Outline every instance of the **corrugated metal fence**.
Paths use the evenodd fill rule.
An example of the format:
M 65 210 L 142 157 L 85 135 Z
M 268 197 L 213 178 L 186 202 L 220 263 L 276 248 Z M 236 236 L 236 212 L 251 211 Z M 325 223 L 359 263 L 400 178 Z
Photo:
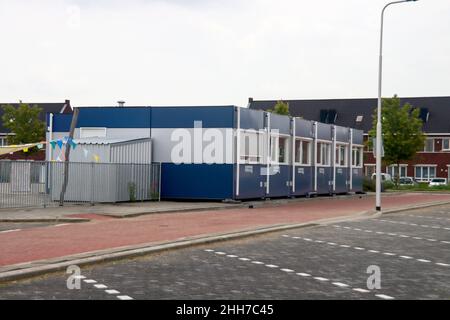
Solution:
M 148 164 L 125 164 L 103 163 L 81 163 L 69 162 L 67 168 L 67 185 L 63 203 L 84 204 L 126 202 L 160 200 L 160 185 L 161 167 L 160 163 Z M 60 205 L 61 191 L 64 183 L 65 163 L 61 162 L 15 161 L 0 161 L 0 208 L 44 207 Z

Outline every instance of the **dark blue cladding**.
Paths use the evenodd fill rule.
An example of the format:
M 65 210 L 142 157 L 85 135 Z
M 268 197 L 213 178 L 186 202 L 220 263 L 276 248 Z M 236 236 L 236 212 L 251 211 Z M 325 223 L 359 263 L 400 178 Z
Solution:
M 72 119 L 72 114 L 53 114 L 53 128 L 52 128 L 54 132 L 69 132 Z M 50 115 L 51 114 L 47 113 L 47 124 L 49 127 L 50 123 Z
M 344 127 L 336 126 L 335 125 L 336 136 L 336 140 L 340 142 L 349 142 L 350 137 L 349 133 L 349 129 Z
M 327 140 L 331 141 L 332 139 L 331 126 L 323 123 L 318 122 L 317 125 L 317 139 L 323 140 Z
M 347 182 L 349 178 L 349 169 L 347 168 L 343 168 L 339 167 L 335 169 L 336 171 L 336 175 L 335 179 L 336 187 L 334 191 L 336 193 L 345 193 L 349 192 Z
M 80 108 L 80 113 L 78 118 L 77 127 L 96 127 L 119 128 L 151 128 L 151 108 L 145 107 L 126 107 L 122 108 L 116 107 L 103 107 L 101 108 Z
M 152 107 L 152 128 L 194 128 L 194 121 L 202 121 L 202 127 L 207 128 L 234 128 L 234 113 L 235 107 L 231 106 L 220 106 L 216 107 Z
M 353 132 L 353 144 L 357 144 L 362 145 L 364 144 L 363 139 L 363 131 L 354 129 Z
M 188 199 L 211 200 L 233 199 L 233 165 L 184 164 L 179 165 L 168 163 L 163 163 L 161 175 L 161 198 L 166 199 Z
M 295 119 L 296 123 L 296 128 L 295 126 L 296 132 L 296 136 L 301 137 L 312 138 L 314 137 L 313 128 L 313 123 L 314 122 L 306 120 L 297 118 Z

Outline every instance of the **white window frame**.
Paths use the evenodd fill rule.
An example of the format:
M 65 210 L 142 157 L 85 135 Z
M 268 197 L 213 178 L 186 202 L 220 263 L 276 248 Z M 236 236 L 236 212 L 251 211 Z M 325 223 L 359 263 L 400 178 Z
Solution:
M 399 177 L 399 178 L 408 177 L 408 165 L 406 164 L 400 164 Z M 395 172 L 393 172 L 392 171 L 393 168 L 397 168 L 399 166 L 397 165 L 391 165 L 386 167 L 386 173 L 390 175 L 393 179 L 395 176 Z M 401 174 L 401 169 L 404 168 L 405 168 L 405 174 L 403 177 Z M 395 169 L 393 170 L 395 171 Z
M 264 131 L 250 130 L 241 130 L 240 147 L 239 145 L 240 151 L 240 162 L 244 164 L 259 164 L 263 163 L 264 155 Z M 249 144 L 249 154 L 246 154 L 246 144 L 247 140 L 252 141 L 247 139 L 251 135 L 256 135 L 256 139 L 257 143 L 256 148 L 256 154 L 252 154 L 251 149 Z M 242 145 L 245 148 L 242 151 Z M 255 160 L 252 159 L 257 159 Z
M 352 160 L 351 158 L 353 168 L 363 168 L 363 160 L 364 150 L 364 146 L 354 145 L 352 148 L 352 156 L 351 154 Z M 358 150 L 359 148 L 359 165 L 356 164 L 356 154 L 358 154 L 354 151 Z
M 414 178 L 416 181 L 425 182 L 429 182 L 431 179 L 436 178 L 437 174 L 437 165 L 430 165 L 424 164 L 414 165 Z M 423 172 L 423 168 L 426 168 L 424 167 L 428 168 L 428 178 L 424 178 Z M 430 168 L 434 168 L 434 176 L 432 177 L 430 177 Z M 417 168 L 421 168 L 420 171 L 420 176 L 421 177 L 417 176 Z
M 294 145 L 295 151 L 294 149 L 294 153 L 295 157 L 294 156 L 295 165 L 304 166 L 310 166 L 312 162 L 312 151 L 313 139 L 297 138 L 295 139 L 296 143 Z M 307 163 L 303 163 L 303 160 L 304 150 L 303 146 L 306 141 L 307 145 Z M 301 161 L 296 161 L 297 151 L 297 142 L 300 142 L 299 160 Z
M 442 151 L 450 151 L 450 138 L 442 138 Z M 448 143 L 448 147 L 446 148 L 444 148 L 444 141 L 447 141 Z
M 317 161 L 316 165 L 318 166 L 327 167 L 331 166 L 332 162 L 331 161 L 331 155 L 332 143 L 328 141 L 322 141 L 318 140 L 317 145 L 318 150 L 317 151 L 321 150 L 319 155 L 319 152 L 317 152 Z M 324 153 L 322 147 L 325 147 L 326 155 L 326 157 L 324 157 Z M 326 159 L 326 162 L 322 161 Z
M 280 165 L 286 165 L 290 163 L 290 135 L 280 134 L 271 134 L 270 137 L 270 160 L 271 164 Z M 284 141 L 284 145 L 285 151 L 284 161 L 282 162 L 279 161 L 280 155 L 279 148 L 281 139 L 285 140 Z
M 80 130 L 80 137 L 81 139 L 88 138 L 106 138 L 107 136 L 107 128 L 105 127 L 81 127 Z M 102 134 L 98 135 L 85 135 L 85 132 L 90 131 L 102 131 Z
M 426 140 L 423 151 L 425 153 L 434 153 L 435 151 L 435 138 L 426 138 Z M 427 151 L 426 148 L 427 145 L 427 141 L 432 141 L 432 151 Z
M 348 165 L 348 144 L 342 143 L 338 143 L 336 144 L 335 157 L 335 163 L 336 167 L 347 167 Z M 345 163 L 341 164 L 342 159 L 341 155 L 342 157 L 341 149 L 344 149 L 343 155 L 344 157 L 344 162 Z

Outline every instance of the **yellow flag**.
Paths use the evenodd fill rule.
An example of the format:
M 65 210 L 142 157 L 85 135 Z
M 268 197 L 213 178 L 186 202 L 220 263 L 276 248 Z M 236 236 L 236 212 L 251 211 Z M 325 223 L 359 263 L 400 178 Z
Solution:
M 29 148 L 25 148 L 24 147 L 23 152 L 27 153 L 29 150 Z

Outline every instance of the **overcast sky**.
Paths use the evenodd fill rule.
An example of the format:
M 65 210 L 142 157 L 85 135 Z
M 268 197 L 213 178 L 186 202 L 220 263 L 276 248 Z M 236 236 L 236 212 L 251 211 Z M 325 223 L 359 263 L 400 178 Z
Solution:
M 114 105 L 121 98 L 129 105 L 233 105 L 246 106 L 248 97 L 259 99 L 300 99 L 377 97 L 377 65 L 380 11 L 386 0 L 137 0 L 0 0 L 0 102 L 14 102 L 20 99 L 33 102 L 57 102 L 71 98 L 73 106 L 94 105 Z M 386 19 L 384 95 L 417 96 L 450 95 L 450 0 L 422 0 L 390 7 Z

